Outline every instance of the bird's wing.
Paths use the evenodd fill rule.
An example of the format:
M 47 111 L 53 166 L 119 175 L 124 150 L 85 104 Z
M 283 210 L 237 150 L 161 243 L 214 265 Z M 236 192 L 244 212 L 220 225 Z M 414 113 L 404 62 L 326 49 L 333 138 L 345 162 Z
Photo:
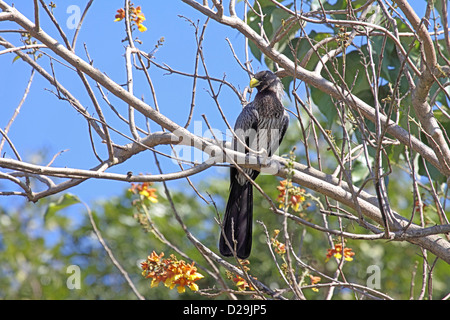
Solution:
M 258 113 L 256 109 L 253 105 L 253 103 L 250 103 L 243 108 L 243 109 L 236 120 L 234 129 L 236 136 L 239 140 L 235 139 L 235 150 L 246 153 L 248 153 L 248 149 L 243 146 L 241 142 L 245 142 L 246 146 L 250 146 L 251 139 L 253 139 L 257 129 L 259 117 Z
M 280 132 L 279 141 L 279 145 L 280 145 L 283 139 L 289 125 L 289 115 L 285 110 L 284 112 L 281 129 Z
M 258 125 L 259 116 L 258 112 L 254 106 L 252 101 L 244 107 L 236 120 L 234 130 L 236 136 L 234 137 L 233 142 L 233 146 L 234 150 L 244 153 L 249 153 L 248 147 L 251 145 L 253 140 L 255 139 Z M 236 168 L 232 167 L 230 171 L 230 177 L 232 182 L 235 179 L 237 179 L 241 185 L 248 181 L 244 175 L 240 174 Z M 254 170 L 248 169 L 243 169 L 252 179 L 256 179 L 259 173 L 259 172 Z

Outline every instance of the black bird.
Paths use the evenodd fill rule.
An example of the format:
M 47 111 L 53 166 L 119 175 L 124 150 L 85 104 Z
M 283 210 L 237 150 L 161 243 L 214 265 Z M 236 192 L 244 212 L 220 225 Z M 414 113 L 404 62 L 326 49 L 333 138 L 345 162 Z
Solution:
M 247 153 L 257 152 L 262 153 L 266 152 L 269 157 L 276 151 L 284 136 L 289 122 L 289 117 L 282 104 L 283 86 L 278 77 L 270 71 L 260 71 L 250 80 L 250 87 L 258 90 L 254 100 L 243 108 L 236 121 L 234 129 L 236 136 L 233 142 L 233 146 L 235 150 Z M 251 182 L 233 166 L 230 170 L 230 193 L 226 208 L 219 244 L 220 253 L 224 256 L 232 256 L 235 248 L 237 257 L 244 259 L 250 255 L 252 240 L 253 200 L 253 190 Z M 261 172 L 251 169 L 241 168 L 253 181 Z

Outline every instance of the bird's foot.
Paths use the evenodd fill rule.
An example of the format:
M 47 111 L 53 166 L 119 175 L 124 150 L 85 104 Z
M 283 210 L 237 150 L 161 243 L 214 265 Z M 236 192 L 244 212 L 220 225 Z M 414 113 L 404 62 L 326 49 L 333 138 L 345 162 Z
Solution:
M 263 148 L 257 152 L 257 160 L 259 165 L 267 165 L 269 157 L 268 151 L 264 148 Z

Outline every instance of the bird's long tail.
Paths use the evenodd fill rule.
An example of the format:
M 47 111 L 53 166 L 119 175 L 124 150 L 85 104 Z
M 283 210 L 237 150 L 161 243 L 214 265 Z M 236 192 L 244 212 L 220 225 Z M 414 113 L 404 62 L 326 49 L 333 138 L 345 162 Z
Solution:
M 235 179 L 231 184 L 229 197 L 226 208 L 223 224 L 223 232 L 221 232 L 219 244 L 220 253 L 224 256 L 231 256 L 233 255 L 229 245 L 234 249 L 236 249 L 236 255 L 241 259 L 246 259 L 250 254 L 252 243 L 252 227 L 253 205 L 253 191 L 252 184 L 248 181 L 241 185 Z

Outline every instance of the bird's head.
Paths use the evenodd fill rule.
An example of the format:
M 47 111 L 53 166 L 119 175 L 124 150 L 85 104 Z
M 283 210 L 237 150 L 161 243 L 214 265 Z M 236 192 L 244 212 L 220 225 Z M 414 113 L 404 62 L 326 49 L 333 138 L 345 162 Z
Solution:
M 272 91 L 278 94 L 280 93 L 280 90 L 283 91 L 283 87 L 281 82 L 279 78 L 272 72 L 268 70 L 264 70 L 266 71 L 261 71 L 255 74 L 254 76 L 250 81 L 250 87 L 252 88 L 256 88 L 260 92 L 266 91 L 267 90 Z
M 261 71 L 255 74 L 253 78 L 250 81 L 250 87 L 257 89 L 259 93 L 267 93 L 271 91 L 277 95 L 278 99 L 282 99 L 284 92 L 283 84 L 276 74 L 268 70 L 264 70 L 266 71 Z

